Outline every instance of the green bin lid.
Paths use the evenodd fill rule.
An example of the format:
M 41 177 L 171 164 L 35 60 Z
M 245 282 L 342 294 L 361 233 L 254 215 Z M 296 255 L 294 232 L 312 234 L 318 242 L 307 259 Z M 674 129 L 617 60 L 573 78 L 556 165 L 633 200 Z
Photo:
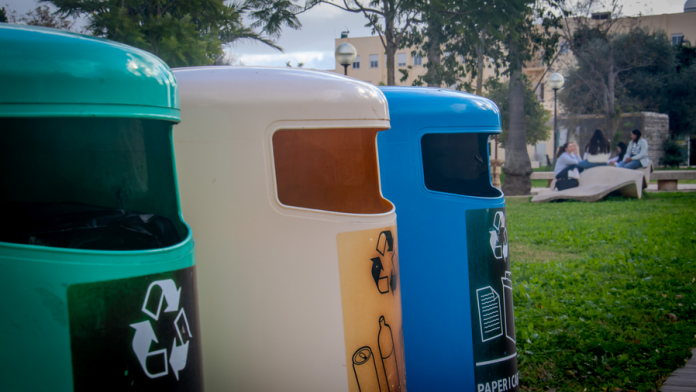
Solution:
M 177 83 L 169 67 L 154 55 L 127 45 L 99 38 L 48 28 L 0 23 L 0 117 L 121 117 L 180 121 L 179 102 Z

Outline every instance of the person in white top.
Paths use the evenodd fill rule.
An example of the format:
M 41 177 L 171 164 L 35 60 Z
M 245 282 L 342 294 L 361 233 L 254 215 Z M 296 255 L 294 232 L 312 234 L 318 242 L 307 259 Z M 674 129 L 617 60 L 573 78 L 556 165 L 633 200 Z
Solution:
M 579 162 L 579 166 L 584 169 L 587 169 L 599 166 L 605 166 L 610 157 L 611 149 L 609 141 L 601 130 L 597 129 L 594 132 L 591 138 L 587 143 L 585 147 L 585 152 L 582 161 Z
M 567 143 L 561 146 L 560 146 L 557 152 L 557 156 L 556 165 L 554 171 L 556 179 L 565 179 L 572 178 L 579 179 L 579 173 L 585 170 L 578 165 L 581 160 L 579 156 L 579 150 L 577 144 L 573 143 Z

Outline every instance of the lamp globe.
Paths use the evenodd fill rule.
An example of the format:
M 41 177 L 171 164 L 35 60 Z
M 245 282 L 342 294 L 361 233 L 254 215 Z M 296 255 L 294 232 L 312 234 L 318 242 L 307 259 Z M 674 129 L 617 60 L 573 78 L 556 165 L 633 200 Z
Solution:
M 343 43 L 337 47 L 335 51 L 335 55 L 336 59 L 340 65 L 345 66 L 350 65 L 355 59 L 357 55 L 357 50 L 352 44 L 348 43 Z
M 553 73 L 548 77 L 547 82 L 549 86 L 550 87 L 554 90 L 557 90 L 562 88 L 564 84 L 565 79 L 564 78 L 560 73 Z

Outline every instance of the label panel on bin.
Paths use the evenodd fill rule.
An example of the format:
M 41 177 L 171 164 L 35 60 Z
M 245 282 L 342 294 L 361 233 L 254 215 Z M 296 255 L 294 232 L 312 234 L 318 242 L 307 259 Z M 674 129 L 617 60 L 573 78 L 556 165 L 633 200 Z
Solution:
M 195 266 L 163 273 L 115 280 L 69 285 L 67 292 L 70 327 L 74 391 L 117 390 L 152 391 L 156 390 L 179 391 L 203 390 L 200 331 L 198 318 Z
M 517 368 L 517 353 L 516 349 L 512 294 L 513 287 L 511 277 L 506 216 L 504 207 L 466 211 L 466 223 L 468 254 L 469 282 L 476 392 L 509 391 L 519 391 L 519 374 Z
M 406 392 L 401 307 L 401 295 L 397 246 L 396 225 L 385 228 L 339 233 L 337 237 L 339 267 L 349 392 Z

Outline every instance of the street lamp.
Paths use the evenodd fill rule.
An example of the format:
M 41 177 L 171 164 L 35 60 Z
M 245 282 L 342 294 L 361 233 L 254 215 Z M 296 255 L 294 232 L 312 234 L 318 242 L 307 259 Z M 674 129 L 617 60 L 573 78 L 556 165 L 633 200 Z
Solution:
M 553 73 L 548 77 L 547 82 L 549 86 L 554 90 L 554 137 L 553 141 L 554 145 L 553 153 L 554 159 L 554 164 L 556 159 L 556 153 L 558 148 L 557 141 L 557 137 L 558 132 L 557 125 L 557 91 L 563 87 L 564 83 L 564 78 L 561 74 L 557 73 Z
M 335 56 L 337 60 L 340 65 L 344 66 L 344 74 L 347 75 L 347 69 L 350 64 L 354 61 L 357 55 L 357 51 L 355 47 L 349 43 L 343 43 L 337 47 L 335 51 Z

